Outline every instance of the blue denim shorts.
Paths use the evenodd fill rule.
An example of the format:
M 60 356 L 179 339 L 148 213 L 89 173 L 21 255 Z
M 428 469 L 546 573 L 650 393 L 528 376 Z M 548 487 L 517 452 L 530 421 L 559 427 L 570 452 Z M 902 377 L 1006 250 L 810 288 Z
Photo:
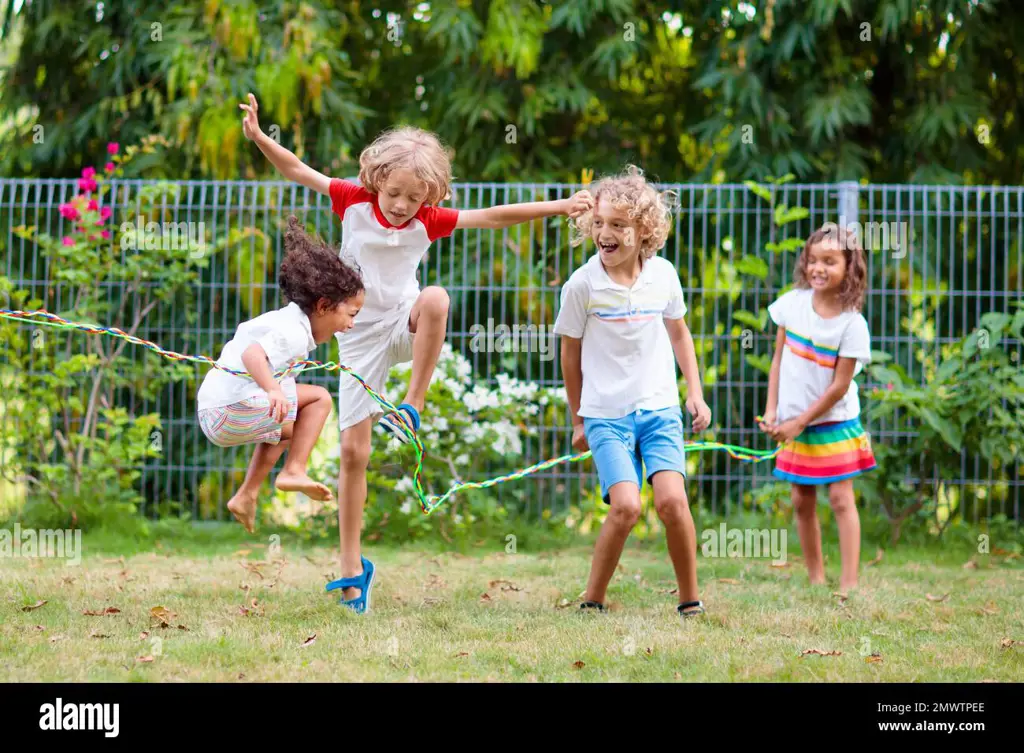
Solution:
M 649 482 L 654 473 L 662 471 L 674 471 L 686 476 L 682 411 L 680 406 L 657 410 L 640 410 L 618 419 L 584 418 L 584 430 L 598 474 L 605 502 L 610 503 L 609 489 L 619 482 L 632 482 L 641 490 L 644 478 Z

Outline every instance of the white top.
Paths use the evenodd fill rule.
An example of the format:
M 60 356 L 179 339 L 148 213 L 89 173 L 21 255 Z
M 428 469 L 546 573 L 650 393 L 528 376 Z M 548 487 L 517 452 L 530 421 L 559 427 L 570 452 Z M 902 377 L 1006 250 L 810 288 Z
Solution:
M 244 372 L 248 371 L 241 359 L 243 352 L 253 343 L 259 343 L 266 352 L 270 363 L 270 372 L 274 374 L 306 358 L 316 347 L 308 317 L 295 302 L 282 308 L 268 312 L 239 325 L 233 338 L 225 345 L 217 362 L 224 367 Z M 205 377 L 197 396 L 197 409 L 226 406 L 249 397 L 263 394 L 263 389 L 251 377 L 234 375 L 213 367 Z
M 414 216 L 401 226 L 392 225 L 380 210 L 377 196 L 355 182 L 332 178 L 329 190 L 333 212 L 342 219 L 343 237 L 340 255 L 357 266 L 361 274 L 365 290 L 365 302 L 356 320 L 361 324 L 378 321 L 404 301 L 416 298 L 420 290 L 416 275 L 418 267 L 432 242 L 453 233 L 460 212 L 456 209 L 424 205 Z
M 599 254 L 595 254 L 566 281 L 561 292 L 561 307 L 553 329 L 557 334 L 582 339 L 582 368 L 583 376 L 579 416 L 596 418 L 620 418 L 638 410 L 657 410 L 680 405 L 675 357 L 663 319 L 681 319 L 687 311 L 677 271 L 667 259 L 655 257 L 646 260 L 632 288 L 612 281 L 601 262 Z
M 794 289 L 784 294 L 769 306 L 768 311 L 774 322 L 785 329 L 785 345 L 780 367 L 777 418 L 780 422 L 798 417 L 824 393 L 834 380 L 835 368 L 839 357 L 856 358 L 855 376 L 871 361 L 870 336 L 866 319 L 858 312 L 847 311 L 831 318 L 823 318 L 816 313 L 812 305 L 813 289 Z M 859 416 L 860 408 L 857 383 L 852 379 L 848 391 L 829 411 L 813 421 L 812 425 L 826 422 L 843 421 Z

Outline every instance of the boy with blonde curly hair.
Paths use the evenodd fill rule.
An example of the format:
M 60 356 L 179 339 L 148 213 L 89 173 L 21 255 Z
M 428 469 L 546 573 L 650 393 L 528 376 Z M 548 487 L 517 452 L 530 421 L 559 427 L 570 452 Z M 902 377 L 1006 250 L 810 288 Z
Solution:
M 684 617 L 705 612 L 698 594 L 695 529 L 686 494 L 683 425 L 675 368 L 677 362 L 689 386 L 686 406 L 698 432 L 710 424 L 710 411 L 704 400 L 692 338 L 684 319 L 687 309 L 677 271 L 669 261 L 655 255 L 667 242 L 671 218 L 667 194 L 659 193 L 633 165 L 624 174 L 603 179 L 590 189 L 595 207 L 575 221 L 582 236 L 573 241 L 576 246 L 590 236 L 597 252 L 566 281 L 554 330 L 561 336 L 561 363 L 573 425 L 572 444 L 579 452 L 591 448 L 605 502 L 611 506 L 597 543 L 582 607 L 605 611 L 605 595 L 627 539 L 641 513 L 640 490 L 645 478 L 653 488 L 655 509 L 665 527 L 669 551 L 678 583 L 678 613 Z

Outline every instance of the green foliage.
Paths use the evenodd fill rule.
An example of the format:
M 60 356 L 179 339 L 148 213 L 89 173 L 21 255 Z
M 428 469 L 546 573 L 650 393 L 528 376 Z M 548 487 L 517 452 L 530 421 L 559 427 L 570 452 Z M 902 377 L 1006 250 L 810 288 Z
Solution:
M 868 500 L 879 503 L 886 512 L 892 526 L 893 542 L 899 537 L 902 524 L 913 515 L 932 521 L 940 533 L 958 510 L 966 518 L 969 494 L 983 500 L 988 494 L 1005 497 L 1014 464 L 1024 458 L 1024 369 L 1013 352 L 999 346 L 1005 336 L 1024 343 L 1019 327 L 1024 325 L 1024 302 L 1016 302 L 1016 315 L 994 312 L 982 316 L 982 326 L 947 349 L 944 359 L 935 365 L 924 385 L 909 379 L 904 369 L 882 357 L 868 368 L 875 380 L 885 386 L 874 391 L 868 416 L 871 421 L 887 420 L 895 432 L 907 432 L 908 440 L 897 443 L 872 443 L 880 469 L 862 478 L 862 488 Z M 995 482 L 990 489 L 965 487 L 963 494 L 951 485 L 958 478 L 962 455 L 981 459 L 990 465 Z M 913 482 L 907 474 L 919 477 Z
M 137 359 L 128 342 L 74 331 L 63 335 L 44 320 L 20 323 L 5 319 L 0 322 L 0 338 L 5 354 L 0 411 L 4 421 L 3 464 L 8 483 L 26 486 L 26 507 L 16 513 L 35 524 L 91 526 L 135 511 L 142 498 L 137 485 L 143 460 L 161 455 L 161 416 L 153 413 L 135 415 L 132 401 L 153 398 L 164 385 L 186 378 L 189 368 L 152 354 Z M 37 246 L 40 259 L 47 261 L 52 285 L 63 293 L 57 301 L 34 299 L 30 291 L 17 289 L 4 277 L 0 282 L 11 309 L 30 310 L 44 308 L 70 321 L 90 323 L 119 322 L 129 335 L 134 335 L 156 308 L 174 303 L 187 307 L 198 270 L 206 261 L 187 244 L 171 243 L 143 244 L 140 238 L 127 238 L 123 228 L 119 244 L 109 230 L 97 228 L 107 225 L 111 209 L 103 206 L 110 177 L 120 173 L 124 162 L 118 156 L 103 173 L 87 167 L 79 184 L 81 193 L 59 208 L 72 230 L 60 239 L 32 227 L 14 227 L 13 233 Z M 160 185 L 142 190 L 137 210 L 153 213 L 175 189 Z M 130 147 L 128 160 L 137 150 Z M 127 221 L 135 219 L 130 209 Z

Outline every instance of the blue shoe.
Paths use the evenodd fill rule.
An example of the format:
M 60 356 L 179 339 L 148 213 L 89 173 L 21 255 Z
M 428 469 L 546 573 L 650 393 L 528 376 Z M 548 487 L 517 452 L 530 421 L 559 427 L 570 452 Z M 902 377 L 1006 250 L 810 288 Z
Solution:
M 396 439 L 404 444 L 408 444 L 410 440 L 406 433 L 406 427 L 402 425 L 398 417 L 393 413 L 388 413 L 381 418 L 378 422 L 379 427 Z M 406 423 L 411 427 L 415 433 L 419 430 L 421 423 L 420 415 L 414 407 L 406 403 L 397 406 L 399 410 L 406 414 Z
M 359 588 L 361 592 L 355 599 L 338 601 L 341 605 L 350 607 L 356 612 L 361 614 L 369 611 L 370 603 L 370 595 L 375 574 L 375 568 L 372 562 L 362 556 L 361 560 L 363 571 L 360 575 L 328 582 L 325 590 L 330 591 L 352 587 Z

